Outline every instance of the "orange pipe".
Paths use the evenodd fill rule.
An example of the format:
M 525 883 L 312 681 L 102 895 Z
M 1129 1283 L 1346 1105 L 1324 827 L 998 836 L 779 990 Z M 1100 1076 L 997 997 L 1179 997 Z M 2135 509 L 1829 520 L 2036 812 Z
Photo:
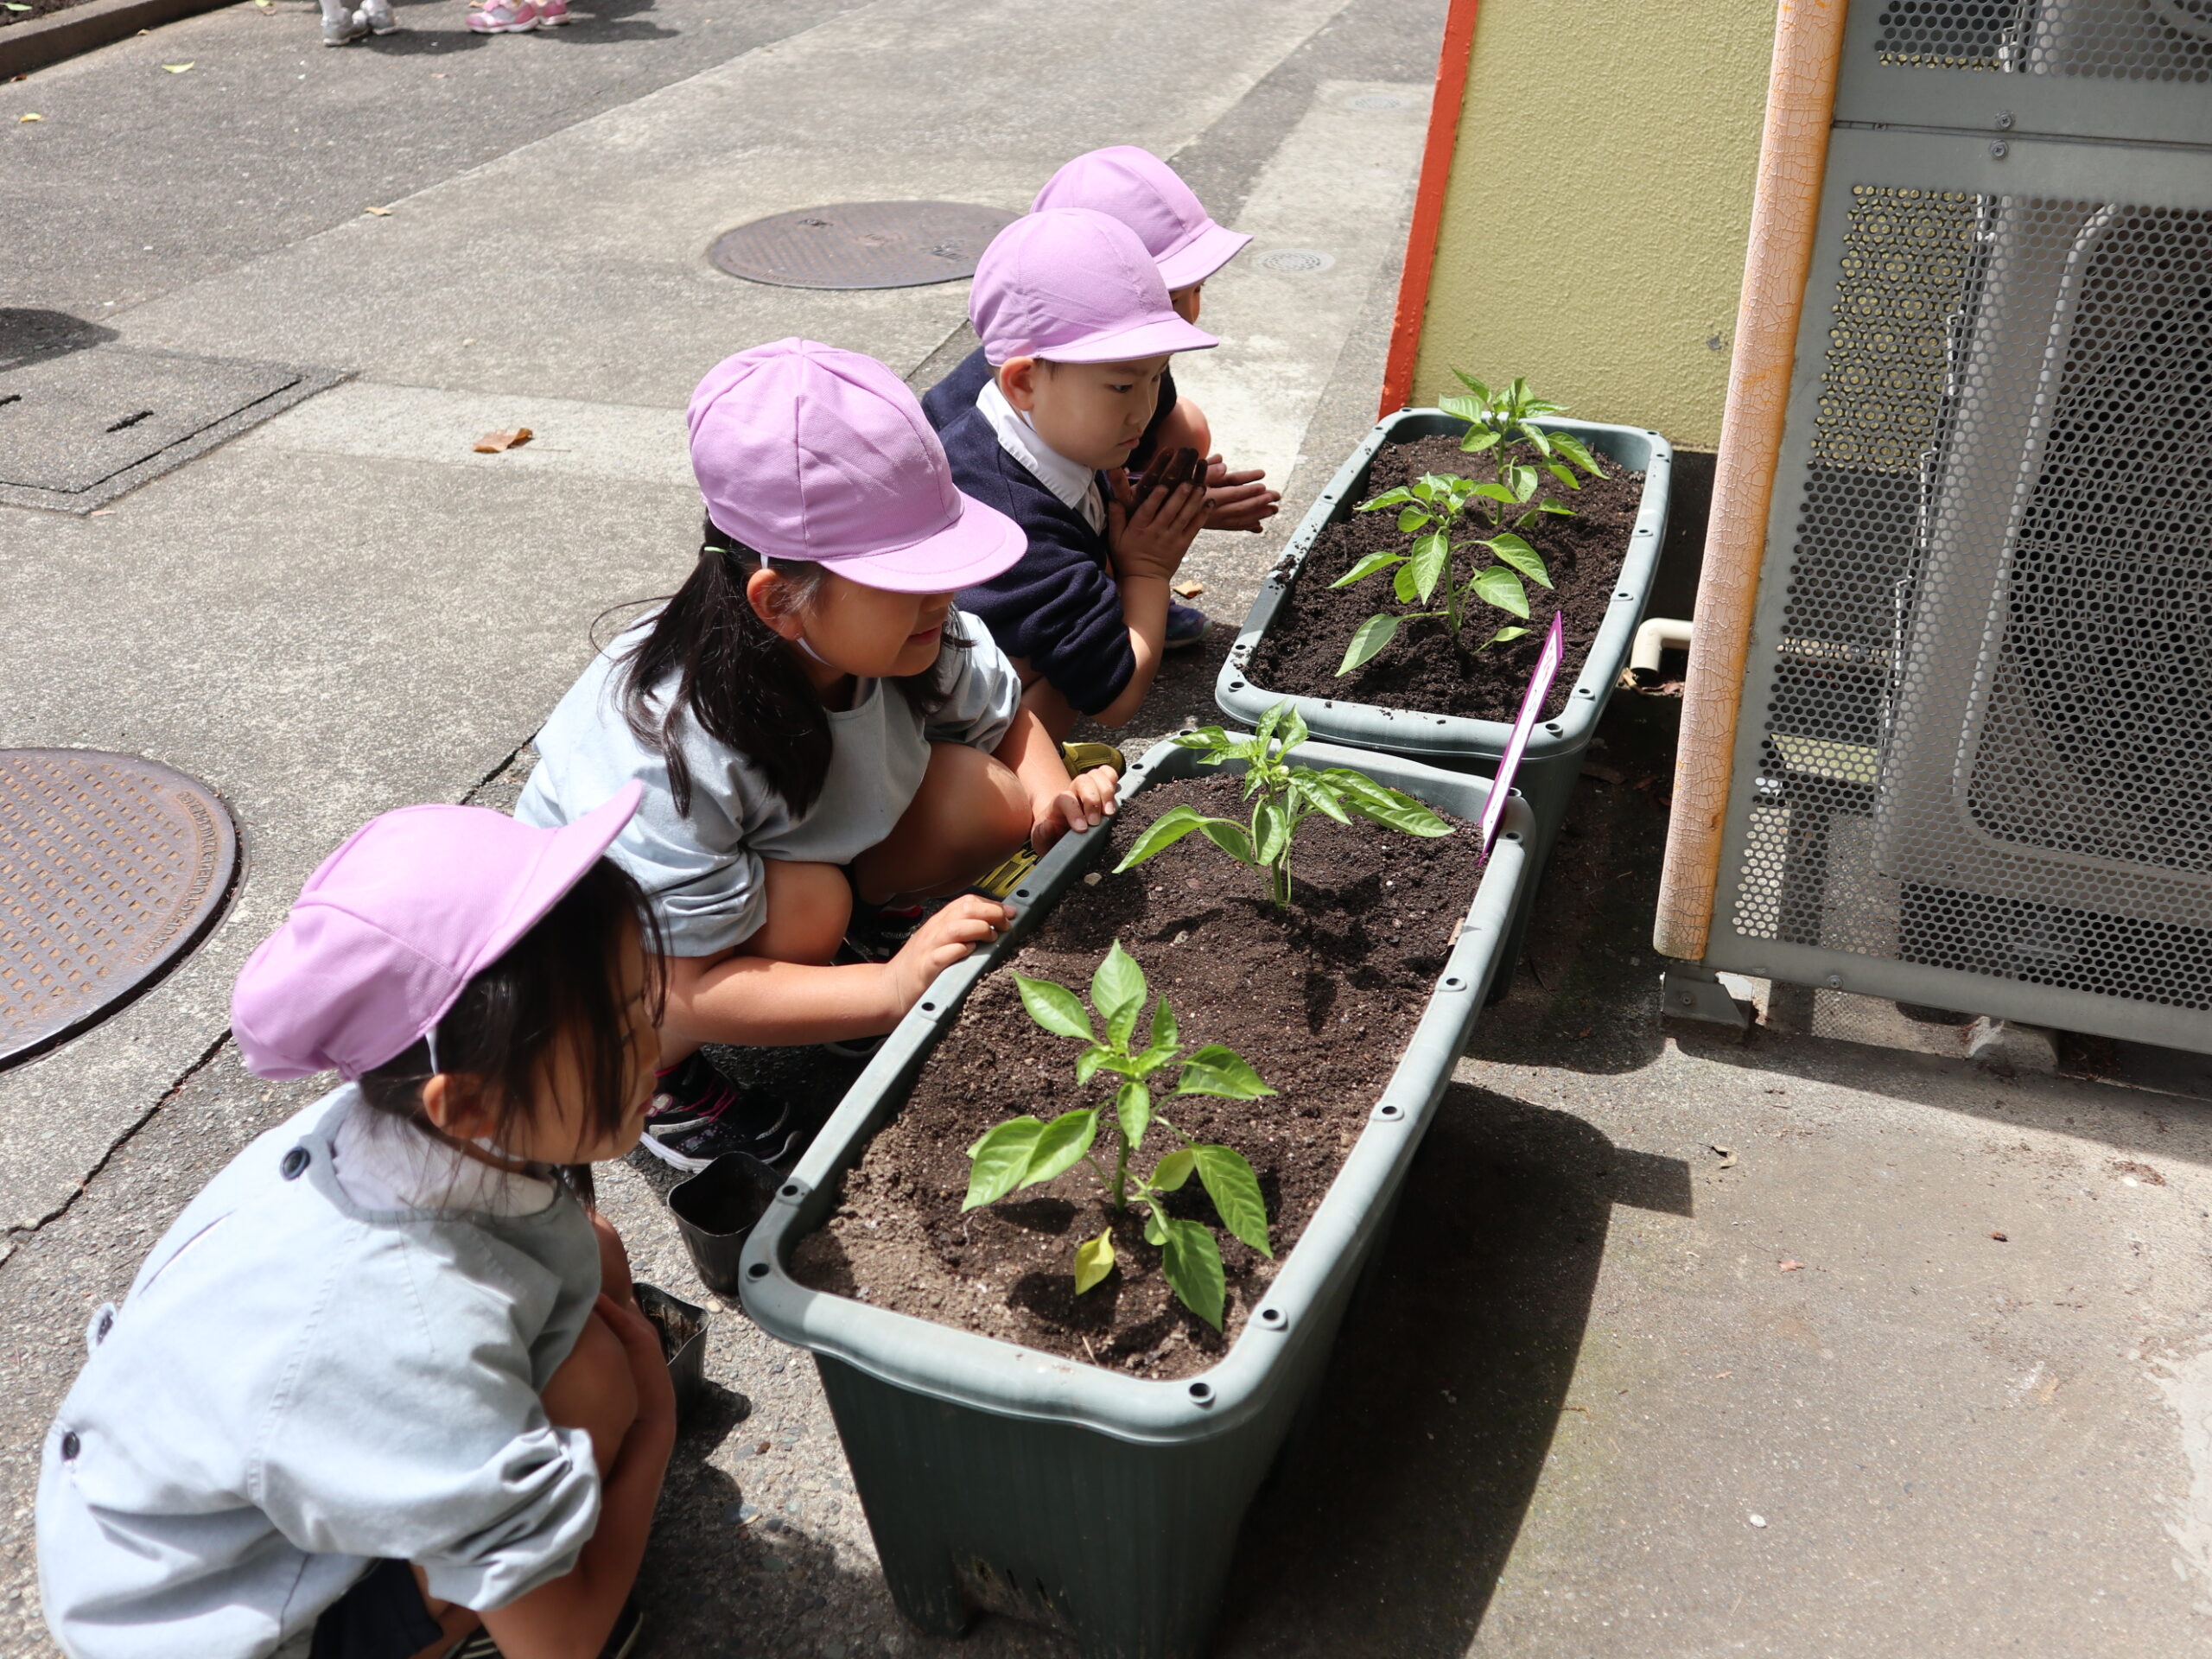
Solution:
M 1468 75 L 1479 0 L 1450 0 L 1384 376 L 1378 416 L 1389 416 L 1409 403 L 1446 195 Z
M 1745 672 L 1799 327 L 1808 279 L 1847 10 L 1846 0 L 1781 0 L 1756 193 L 1683 702 L 1671 814 L 1654 935 L 1658 953 L 1685 961 L 1702 960 L 1709 940 Z

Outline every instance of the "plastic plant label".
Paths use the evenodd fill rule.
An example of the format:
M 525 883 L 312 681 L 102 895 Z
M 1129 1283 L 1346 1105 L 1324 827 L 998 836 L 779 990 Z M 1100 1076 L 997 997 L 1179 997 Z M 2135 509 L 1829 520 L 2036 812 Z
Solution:
M 1486 803 L 1480 825 L 1481 851 L 1485 862 L 1490 855 L 1519 763 L 1564 657 L 1563 621 L 1555 611 L 1551 621 L 1546 643 L 1529 682 Z

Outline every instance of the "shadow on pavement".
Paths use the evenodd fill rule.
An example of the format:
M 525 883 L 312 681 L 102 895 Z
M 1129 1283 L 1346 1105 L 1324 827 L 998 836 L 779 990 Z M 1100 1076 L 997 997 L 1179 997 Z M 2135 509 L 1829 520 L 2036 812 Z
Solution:
M 1690 1173 L 1680 1160 L 1624 1151 L 1582 1120 L 1459 1084 L 1449 1091 L 1410 1179 L 1387 1252 L 1342 1332 L 1312 1426 L 1291 1448 L 1249 1518 L 1217 1650 L 1235 1656 L 1386 1654 L 1392 1659 L 1458 1659 L 1474 1637 L 1529 1508 L 1576 1366 L 1614 1204 L 1690 1213 Z

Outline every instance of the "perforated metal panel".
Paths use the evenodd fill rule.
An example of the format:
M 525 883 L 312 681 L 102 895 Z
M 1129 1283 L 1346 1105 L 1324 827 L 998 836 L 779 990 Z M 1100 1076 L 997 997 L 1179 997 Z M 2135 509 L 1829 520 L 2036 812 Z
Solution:
M 2134 79 L 2202 80 L 2212 77 L 2212 0 L 2078 0 L 2061 5 L 2037 0 L 1891 0 L 1880 7 L 1876 48 L 1887 65 Z
M 2212 1050 L 2212 156 L 2190 149 L 1850 129 L 1834 135 L 1770 527 L 1708 963 L 1787 980 Z M 1854 26 L 1856 48 L 1904 73 L 1940 63 L 1946 84 L 1983 73 L 2022 41 L 2082 42 L 2125 7 L 1886 0 L 1875 28 Z M 2167 39 L 2169 77 L 2197 61 Z

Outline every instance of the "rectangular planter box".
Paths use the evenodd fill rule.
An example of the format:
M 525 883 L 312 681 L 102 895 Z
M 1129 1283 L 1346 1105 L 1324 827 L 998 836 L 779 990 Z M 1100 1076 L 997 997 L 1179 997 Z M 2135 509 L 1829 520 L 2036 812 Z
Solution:
M 1558 720 L 1539 725 L 1532 734 L 1514 781 L 1536 821 L 1524 900 L 1531 899 L 1578 779 L 1585 751 L 1625 664 L 1655 578 L 1665 531 L 1672 450 L 1661 434 L 1637 428 L 1556 418 L 1541 424 L 1573 434 L 1619 465 L 1645 474 L 1643 496 L 1613 599 Z M 1323 491 L 1292 537 L 1284 563 L 1265 582 L 1217 678 L 1216 703 L 1228 716 L 1247 727 L 1286 696 L 1251 682 L 1244 667 L 1299 575 L 1306 556 L 1325 527 L 1351 515 L 1366 495 L 1374 458 L 1385 444 L 1465 432 L 1468 423 L 1436 409 L 1404 410 L 1379 422 Z M 1353 701 L 1300 696 L 1291 698 L 1314 738 L 1417 759 L 1441 767 L 1494 775 L 1511 734 L 1511 722 L 1393 709 Z M 1509 978 L 1526 918 L 1524 902 L 1499 981 Z
M 1070 1632 L 1087 1659 L 1196 1659 L 1217 1614 L 1243 1516 L 1321 1375 L 1354 1285 L 1382 1238 L 1407 1171 L 1472 1029 L 1529 870 L 1529 814 L 1515 801 L 1435 990 L 1342 1169 L 1236 1343 L 1213 1368 L 1191 1379 L 1141 1380 L 803 1287 L 788 1274 L 793 1247 L 831 1212 L 839 1175 L 860 1158 L 874 1132 L 899 1109 L 936 1039 L 952 1027 L 967 990 L 1011 956 L 1036 919 L 1100 857 L 1108 827 L 1063 840 L 1014 897 L 1018 919 L 992 950 L 948 969 L 886 1041 L 754 1230 L 743 1257 L 742 1298 L 747 1313 L 772 1336 L 813 1351 L 891 1591 L 904 1616 L 927 1632 L 957 1635 L 982 1609 L 1034 1618 Z M 1351 766 L 1464 819 L 1478 819 L 1489 792 L 1484 779 L 1312 742 L 1299 752 L 1310 764 Z M 1162 742 L 1128 770 L 1121 798 L 1198 772 L 1192 753 Z

